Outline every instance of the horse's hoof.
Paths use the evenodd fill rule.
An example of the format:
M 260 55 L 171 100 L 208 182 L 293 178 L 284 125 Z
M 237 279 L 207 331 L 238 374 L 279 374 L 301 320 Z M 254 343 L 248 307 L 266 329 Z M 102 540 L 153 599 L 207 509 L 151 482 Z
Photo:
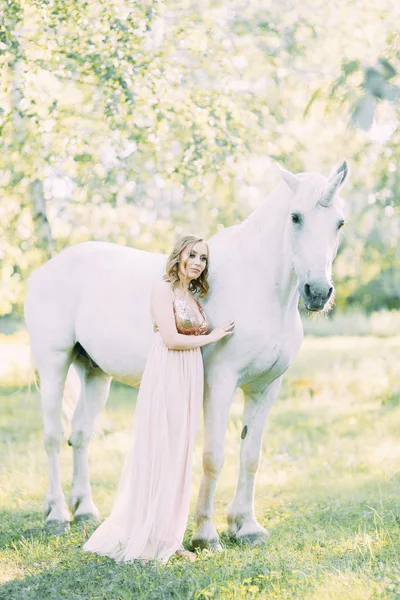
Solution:
M 55 535 L 62 535 L 68 533 L 70 530 L 70 522 L 68 521 L 52 520 L 45 522 L 45 529 L 47 533 Z
M 100 518 L 96 515 L 91 513 L 87 513 L 85 514 L 75 515 L 73 520 L 77 523 L 88 524 L 96 524 L 100 523 Z
M 218 538 L 214 538 L 210 540 L 204 539 L 196 539 L 191 541 L 192 548 L 195 549 L 203 550 L 205 549 L 216 552 L 222 552 L 223 548 Z
M 268 540 L 269 534 L 267 533 L 251 533 L 240 536 L 236 535 L 231 538 L 241 545 L 262 546 L 266 544 Z

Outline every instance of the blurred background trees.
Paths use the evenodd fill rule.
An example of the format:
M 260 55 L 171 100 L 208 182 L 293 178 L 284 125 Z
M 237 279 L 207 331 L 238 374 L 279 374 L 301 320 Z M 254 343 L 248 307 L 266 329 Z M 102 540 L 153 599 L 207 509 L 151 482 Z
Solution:
M 399 181 L 399 103 L 400 36 L 396 28 L 400 10 L 395 0 L 337 0 L 333 6 L 321 0 L 286 1 L 220 0 L 148 0 L 136 3 L 124 0 L 3 0 L 0 28 L 0 314 L 20 314 L 26 280 L 32 270 L 62 248 L 87 239 L 106 240 L 154 251 L 168 251 L 176 236 L 187 231 L 210 237 L 223 227 L 237 223 L 255 209 L 280 178 L 273 163 L 278 161 L 294 171 L 317 171 L 327 173 L 346 156 L 351 166 L 350 180 L 342 192 L 347 202 L 347 224 L 334 270 L 338 289 L 336 310 L 356 307 L 366 311 L 400 308 L 399 234 L 400 222 Z

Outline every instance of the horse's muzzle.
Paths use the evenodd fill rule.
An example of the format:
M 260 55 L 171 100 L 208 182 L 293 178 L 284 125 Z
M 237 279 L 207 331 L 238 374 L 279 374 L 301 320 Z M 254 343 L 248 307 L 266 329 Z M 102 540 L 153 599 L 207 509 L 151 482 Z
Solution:
M 323 310 L 331 298 L 334 290 L 333 286 L 328 284 L 312 283 L 306 283 L 303 287 L 302 294 L 305 305 L 308 310 L 315 312 Z

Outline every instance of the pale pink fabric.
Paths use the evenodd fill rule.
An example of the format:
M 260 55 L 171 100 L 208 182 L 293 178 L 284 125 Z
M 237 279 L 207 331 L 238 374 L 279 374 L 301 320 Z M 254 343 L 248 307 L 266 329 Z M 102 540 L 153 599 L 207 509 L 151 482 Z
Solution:
M 114 505 L 111 514 L 98 528 L 84 546 L 84 550 L 112 557 L 117 561 L 145 560 L 155 558 L 165 562 L 182 544 L 190 507 L 192 459 L 203 396 L 203 362 L 200 348 L 188 350 L 169 350 L 158 331 L 146 364 L 138 394 L 132 444 L 124 465 Z

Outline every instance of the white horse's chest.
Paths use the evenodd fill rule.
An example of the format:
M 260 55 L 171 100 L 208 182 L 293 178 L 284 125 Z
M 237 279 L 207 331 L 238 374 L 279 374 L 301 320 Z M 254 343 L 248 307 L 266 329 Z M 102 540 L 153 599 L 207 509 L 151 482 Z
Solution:
M 279 320 L 265 322 L 251 323 L 237 327 L 233 337 L 211 352 L 205 352 L 205 368 L 213 368 L 213 363 L 229 368 L 235 371 L 237 378 L 238 386 L 243 385 L 261 378 L 271 381 L 282 375 L 293 361 L 300 347 L 303 335 L 301 322 L 297 313 L 284 327 L 278 326 Z
M 264 374 L 272 380 L 281 375 L 288 367 L 292 361 L 297 351 L 298 344 L 297 339 L 287 331 L 281 331 L 279 335 L 264 337 L 260 334 L 252 339 L 244 339 L 243 342 L 250 351 L 244 354 L 240 352 L 241 341 L 239 336 L 237 341 L 238 379 L 238 385 L 244 384 L 258 378 Z

